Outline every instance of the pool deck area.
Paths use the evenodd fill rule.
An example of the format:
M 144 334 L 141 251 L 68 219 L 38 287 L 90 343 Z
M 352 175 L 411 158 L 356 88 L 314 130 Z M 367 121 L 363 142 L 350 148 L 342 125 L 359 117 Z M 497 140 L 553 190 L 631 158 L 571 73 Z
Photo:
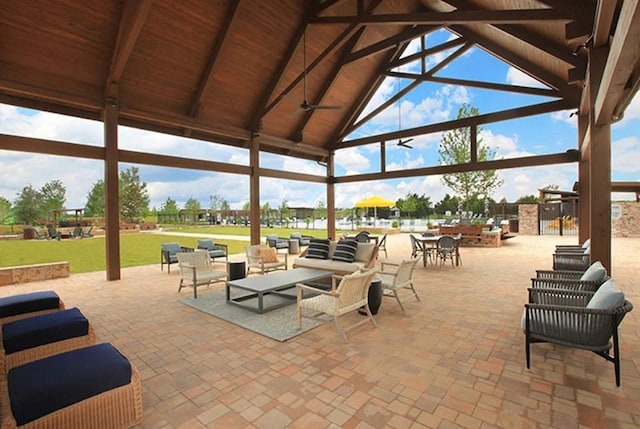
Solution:
M 636 428 L 640 426 L 640 238 L 614 238 L 612 243 L 613 279 L 636 308 L 626 316 L 620 327 L 621 388 L 615 386 L 613 364 L 590 352 L 547 344 L 532 344 L 531 370 L 525 368 L 525 344 L 520 322 L 530 280 L 536 269 L 551 269 L 555 244 L 577 244 L 577 237 L 517 236 L 494 248 L 461 248 L 462 266 L 427 267 L 417 264 L 414 284 L 422 301 L 407 300 L 404 313 L 393 299 L 385 298 L 376 318 L 377 329 L 367 323 L 349 332 L 350 344 L 344 343 L 333 323 L 328 323 L 286 342 L 278 342 L 193 309 L 178 301 L 193 294 L 188 287 L 178 293 L 179 269 L 161 271 L 159 264 L 122 269 L 122 280 L 107 282 L 104 272 L 76 274 L 66 278 L 0 287 L 0 296 L 42 290 L 56 290 L 68 308 L 77 306 L 93 325 L 99 342 L 110 342 L 120 349 L 140 371 L 142 379 L 144 415 L 140 428 L 512 428 Z M 387 236 L 388 259 L 398 261 L 411 255 L 411 244 L 407 233 Z M 220 283 L 197 289 L 200 296 L 225 287 Z M 356 312 L 345 317 L 345 324 L 362 317 Z M 245 255 L 234 255 L 230 259 L 243 260 Z M 296 258 L 290 254 L 289 267 Z

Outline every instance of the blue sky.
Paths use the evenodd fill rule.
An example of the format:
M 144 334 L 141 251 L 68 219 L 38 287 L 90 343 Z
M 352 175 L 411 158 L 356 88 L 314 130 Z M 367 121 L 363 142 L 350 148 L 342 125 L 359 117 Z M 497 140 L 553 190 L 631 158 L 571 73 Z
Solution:
M 402 129 L 453 119 L 463 102 L 479 109 L 481 114 L 553 100 L 553 98 L 424 83 L 362 127 L 352 132 L 351 138 L 398 130 L 400 111 Z M 67 187 L 67 208 L 83 207 L 92 184 L 103 177 L 103 162 L 5 151 L 0 151 L 0 195 L 13 202 L 18 192 L 28 183 L 37 188 L 54 179 L 60 179 Z M 496 159 L 562 152 L 577 147 L 576 117 L 565 111 L 483 126 L 481 138 L 496 151 Z M 148 184 L 152 206 L 159 207 L 169 196 L 182 205 L 190 197 L 198 199 L 203 207 L 209 207 L 209 195 L 218 194 L 228 201 L 232 208 L 240 208 L 249 199 L 249 180 L 243 176 L 147 166 L 139 166 L 142 180 Z M 0 104 L 0 133 L 102 146 L 102 123 L 23 109 Z M 121 149 L 144 151 L 248 165 L 249 155 L 247 150 L 121 127 L 119 141 Z M 433 203 L 452 192 L 442 184 L 439 175 L 392 180 L 336 185 L 336 206 L 352 207 L 355 202 L 372 195 L 379 195 L 395 201 L 410 192 L 430 196 Z M 622 120 L 612 126 L 612 181 L 638 181 L 640 177 L 640 98 L 636 96 Z M 554 183 L 564 190 L 570 190 L 577 177 L 577 165 L 569 164 L 544 167 L 514 169 L 498 171 L 505 184 L 491 196 L 497 200 L 504 198 L 511 202 L 523 195 L 537 194 L 537 189 Z M 543 85 L 477 48 L 472 48 L 435 75 L 535 87 Z M 285 199 L 290 207 L 313 207 L 326 198 L 324 185 L 264 178 L 261 182 L 261 202 L 276 207 Z M 411 150 L 387 143 L 387 170 L 417 168 L 437 165 L 440 133 L 415 137 Z M 379 171 L 379 144 L 336 151 L 336 175 L 345 175 Z M 263 153 L 260 163 L 265 167 L 324 175 L 325 169 L 316 163 Z M 387 78 L 366 110 L 366 114 L 407 84 L 407 79 Z M 429 36 L 426 46 L 432 46 L 455 37 L 444 29 Z M 429 57 L 428 64 L 432 66 L 455 49 Z M 417 72 L 416 63 L 399 68 L 404 72 Z M 612 195 L 614 200 L 631 199 L 633 194 Z M 408 46 L 405 56 L 416 51 L 417 42 Z

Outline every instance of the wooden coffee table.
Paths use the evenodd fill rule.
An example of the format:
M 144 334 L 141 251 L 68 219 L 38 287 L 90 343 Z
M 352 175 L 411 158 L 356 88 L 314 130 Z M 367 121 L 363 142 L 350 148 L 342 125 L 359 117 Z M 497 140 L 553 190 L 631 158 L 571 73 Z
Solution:
M 299 268 L 290 270 L 277 272 L 253 277 L 230 281 L 226 282 L 226 303 L 239 306 L 260 314 L 291 304 L 291 300 L 295 300 L 297 296 L 281 292 L 294 287 L 298 283 L 302 283 L 315 281 L 329 277 L 334 273 L 328 271 L 304 268 Z M 264 298 L 269 294 L 285 298 L 282 301 L 265 307 Z M 250 293 L 244 293 L 232 298 L 232 289 L 237 289 Z M 250 300 L 255 301 L 257 297 L 257 305 L 250 305 L 244 302 Z

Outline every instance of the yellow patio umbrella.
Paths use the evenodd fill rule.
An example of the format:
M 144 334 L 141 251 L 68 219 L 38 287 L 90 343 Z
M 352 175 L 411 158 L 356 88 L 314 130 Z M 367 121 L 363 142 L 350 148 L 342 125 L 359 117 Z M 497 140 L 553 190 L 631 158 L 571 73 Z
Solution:
M 395 206 L 395 202 L 384 198 L 379 196 L 372 196 L 360 201 L 355 203 L 355 207 L 360 208 L 374 208 L 374 227 L 375 225 L 375 220 L 377 216 L 377 208 L 380 207 L 386 208 L 390 208 Z

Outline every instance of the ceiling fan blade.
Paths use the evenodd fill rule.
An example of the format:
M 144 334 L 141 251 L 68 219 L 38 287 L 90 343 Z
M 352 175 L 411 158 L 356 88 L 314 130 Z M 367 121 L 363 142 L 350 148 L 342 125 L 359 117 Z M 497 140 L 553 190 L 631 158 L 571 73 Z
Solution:
M 342 109 L 342 106 L 332 105 L 310 105 L 309 107 L 312 109 L 318 109 L 331 110 L 335 110 Z
M 405 147 L 406 148 L 413 149 L 413 147 L 407 144 L 415 139 L 411 138 L 410 139 L 404 140 L 399 140 L 397 144 L 399 146 Z

